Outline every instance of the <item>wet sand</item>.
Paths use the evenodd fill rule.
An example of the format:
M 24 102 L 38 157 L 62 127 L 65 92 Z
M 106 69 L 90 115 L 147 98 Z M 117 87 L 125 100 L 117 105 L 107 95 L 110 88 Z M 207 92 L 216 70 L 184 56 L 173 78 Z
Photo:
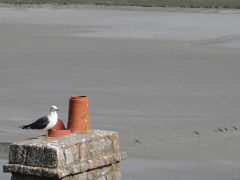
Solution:
M 27 8 L 7 7 L 1 6 L 0 11 L 0 94 L 0 142 L 10 142 L 41 135 L 41 132 L 20 130 L 18 126 L 28 123 L 47 113 L 50 105 L 55 104 L 62 110 L 59 115 L 62 120 L 67 121 L 68 99 L 73 94 L 88 95 L 91 103 L 90 114 L 92 128 L 120 131 L 122 151 L 128 151 L 128 159 L 121 163 L 122 179 L 152 179 L 205 180 L 209 179 L 230 180 L 239 179 L 240 155 L 239 151 L 240 143 L 239 137 L 240 127 L 239 119 L 240 99 L 240 73 L 239 69 L 240 43 L 240 10 L 199 10 L 192 11 L 180 9 L 167 9 L 159 11 L 149 9 L 109 8 L 89 6 L 67 7 L 35 7 Z

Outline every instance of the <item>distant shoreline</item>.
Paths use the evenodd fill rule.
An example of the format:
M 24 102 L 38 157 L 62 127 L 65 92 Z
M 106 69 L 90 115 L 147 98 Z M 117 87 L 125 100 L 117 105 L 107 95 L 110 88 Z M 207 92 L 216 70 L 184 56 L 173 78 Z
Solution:
M 63 0 L 0 0 L 0 3 L 12 4 L 17 5 L 35 4 L 38 5 L 46 4 L 65 5 L 93 5 L 114 6 L 130 6 L 149 7 L 170 7 L 191 8 L 225 8 L 236 9 L 240 9 L 240 1 L 238 0 L 166 0 L 114 0 Z

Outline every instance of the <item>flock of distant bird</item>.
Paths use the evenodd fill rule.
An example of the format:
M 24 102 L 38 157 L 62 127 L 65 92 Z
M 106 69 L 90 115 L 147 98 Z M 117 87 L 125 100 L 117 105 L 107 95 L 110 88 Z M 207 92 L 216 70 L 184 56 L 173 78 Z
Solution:
M 235 126 L 230 126 L 228 127 L 220 127 L 214 130 L 215 133 L 221 133 L 231 131 L 239 131 L 240 129 L 240 128 L 239 128 Z M 200 132 L 198 131 L 194 130 L 192 131 L 195 135 L 200 136 Z
M 231 126 L 227 128 L 225 127 L 218 128 L 215 130 L 213 131 L 217 133 L 227 131 L 240 131 L 238 130 L 240 129 L 235 126 Z

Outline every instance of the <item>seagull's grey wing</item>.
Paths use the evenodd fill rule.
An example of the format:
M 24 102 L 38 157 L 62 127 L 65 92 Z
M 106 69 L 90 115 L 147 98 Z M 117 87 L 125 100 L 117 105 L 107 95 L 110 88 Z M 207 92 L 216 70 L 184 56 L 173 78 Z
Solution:
M 31 124 L 30 124 L 27 126 L 31 129 L 43 129 L 48 125 L 49 121 L 48 117 L 46 116 L 45 116 L 41 118 Z

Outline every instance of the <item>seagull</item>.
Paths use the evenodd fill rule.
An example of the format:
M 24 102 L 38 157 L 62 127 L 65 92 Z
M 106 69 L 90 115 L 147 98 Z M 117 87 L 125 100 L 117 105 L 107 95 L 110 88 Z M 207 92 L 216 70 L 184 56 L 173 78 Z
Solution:
M 46 131 L 45 136 L 47 141 L 48 140 L 49 140 L 48 134 L 48 130 L 54 127 L 56 124 L 58 120 L 58 116 L 57 111 L 59 111 L 59 109 L 54 105 L 52 106 L 51 106 L 50 110 L 50 114 L 42 117 L 37 120 L 34 122 L 28 125 L 20 126 L 20 128 L 25 129 L 35 129 L 42 130 Z

